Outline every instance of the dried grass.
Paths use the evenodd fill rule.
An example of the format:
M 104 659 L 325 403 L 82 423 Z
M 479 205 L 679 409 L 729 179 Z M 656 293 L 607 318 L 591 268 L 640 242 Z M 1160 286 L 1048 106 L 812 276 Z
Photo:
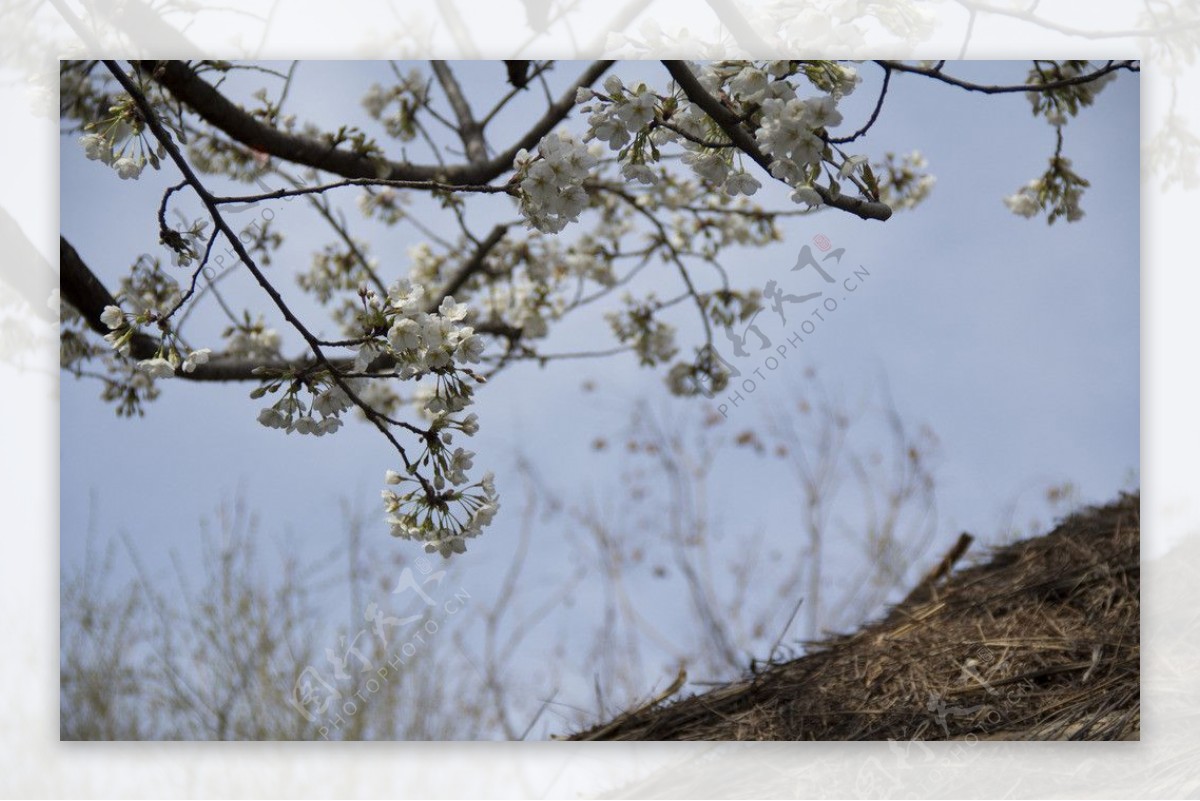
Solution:
M 576 735 L 572 739 L 651 740 L 929 740 L 974 738 L 992 740 L 1122 740 L 1140 738 L 1139 494 L 1126 495 L 1108 506 L 1087 509 L 1068 518 L 1048 534 L 994 550 L 989 560 L 922 584 L 883 618 L 854 633 L 811 644 L 805 657 L 765 665 L 739 681 L 666 705 L 640 708 Z

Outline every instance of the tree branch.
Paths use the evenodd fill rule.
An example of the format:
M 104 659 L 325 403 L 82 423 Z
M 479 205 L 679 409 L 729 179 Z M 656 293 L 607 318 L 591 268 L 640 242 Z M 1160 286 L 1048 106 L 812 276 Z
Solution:
M 850 143 L 865 135 L 878 119 L 888 91 L 892 72 L 892 68 L 885 64 L 880 64 L 884 71 L 884 75 L 880 92 L 873 110 L 867 122 L 853 134 L 846 137 L 830 138 L 826 140 L 833 144 L 845 144 Z
M 684 61 L 662 61 L 664 65 L 688 98 L 713 119 L 739 148 L 770 174 L 771 159 L 759 149 L 754 139 L 742 125 L 738 116 L 705 90 Z M 827 188 L 814 183 L 813 187 L 826 205 L 854 214 L 863 219 L 888 220 L 892 214 L 892 209 L 885 203 L 832 194 Z
M 919 67 L 899 61 L 876 60 L 876 64 L 887 69 L 925 76 L 965 90 L 987 94 L 998 94 L 1024 92 L 1045 92 L 1086 83 L 1113 72 L 1124 70 L 1132 72 L 1140 72 L 1140 63 L 1136 60 L 1110 61 L 1104 66 L 1088 74 L 1041 84 L 1027 84 L 1002 86 L 977 84 L 947 75 L 938 69 Z
M 60 296 L 81 314 L 90 329 L 99 334 L 109 334 L 109 329 L 101 320 L 104 306 L 119 305 L 117 301 L 65 237 L 60 236 Z M 197 365 L 192 373 L 177 372 L 176 379 L 201 382 L 262 382 L 263 376 L 254 371 L 260 367 L 279 372 L 299 371 L 312 365 L 311 360 L 301 358 L 266 361 L 259 360 L 249 361 L 239 357 L 215 353 L 206 364 Z M 138 333 L 130 340 L 130 356 L 137 360 L 153 358 L 162 342 L 150 334 Z M 484 322 L 474 326 L 477 333 L 510 340 L 520 339 L 521 331 L 505 324 Z M 352 373 L 353 359 L 330 358 L 327 363 L 342 373 Z M 372 371 L 386 371 L 394 366 L 394 361 L 388 357 L 377 360 L 371 367 Z
M 104 306 L 120 304 L 82 259 L 75 248 L 65 238 L 60 236 L 60 296 L 77 310 L 92 330 L 100 334 L 109 334 L 109 329 L 100 319 Z M 312 363 L 304 360 L 248 361 L 237 357 L 217 354 L 206 363 L 197 366 L 192 373 L 177 372 L 176 377 L 184 380 L 206 382 L 261 381 L 263 377 L 253 371 L 259 367 L 282 371 L 302 369 Z M 130 356 L 137 360 L 153 358 L 162 343 L 153 336 L 139 332 L 130 340 Z M 347 372 L 352 366 L 352 360 L 331 360 L 336 368 Z
M 104 309 L 107 305 L 118 305 L 114 297 L 82 260 L 74 247 L 60 234 L 60 296 L 79 312 L 91 329 L 100 334 L 107 334 L 111 329 L 100 320 Z M 158 349 L 158 341 L 153 337 L 139 333 L 130 341 L 130 351 L 135 358 L 142 359 L 151 358 Z
M 438 495 L 427 479 L 415 470 L 406 450 L 389 428 L 389 424 L 397 425 L 425 439 L 432 434 L 411 424 L 386 417 L 360 398 L 342 374 L 324 353 L 319 341 L 289 308 L 273 285 L 266 279 L 223 216 L 212 195 L 198 178 L 155 113 L 142 91 L 114 60 L 105 60 L 104 64 L 133 100 L 147 125 L 203 204 L 219 232 L 225 236 L 242 262 L 292 327 L 302 336 L 318 362 L 328 370 L 330 378 L 365 415 L 394 447 L 404 464 L 420 483 L 428 498 L 434 498 Z
M 477 165 L 487 162 L 486 144 L 482 134 L 482 125 L 476 121 L 456 79 L 445 61 L 434 60 L 430 62 L 432 70 L 440 83 L 449 103 L 459 122 L 457 131 L 463 144 L 469 163 Z
M 480 243 L 471 255 L 450 278 L 445 286 L 436 298 L 432 300 L 427 310 L 430 314 L 438 307 L 444 298 L 453 295 L 477 272 L 483 267 L 486 256 L 501 242 L 508 230 L 509 225 L 497 224 L 486 238 Z
M 406 181 L 439 181 L 452 184 L 486 184 L 511 169 L 513 160 L 519 150 L 531 148 L 574 108 L 576 88 L 593 84 L 614 63 L 610 61 L 594 61 L 556 102 L 551 104 L 520 140 L 493 158 L 478 164 L 452 165 L 419 165 L 378 159 L 334 147 L 314 139 L 281 131 L 264 123 L 230 101 L 215 88 L 198 76 L 188 64 L 178 61 L 134 62 L 179 100 L 187 105 L 204 120 L 240 143 L 282 159 L 353 179 L 367 178 Z

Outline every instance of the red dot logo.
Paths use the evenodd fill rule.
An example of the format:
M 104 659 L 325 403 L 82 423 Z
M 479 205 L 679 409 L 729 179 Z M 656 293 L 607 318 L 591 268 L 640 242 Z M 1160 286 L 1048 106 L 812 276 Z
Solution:
M 823 234 L 818 234 L 813 238 L 813 242 L 819 250 L 823 252 L 828 251 L 832 245 L 831 240 Z

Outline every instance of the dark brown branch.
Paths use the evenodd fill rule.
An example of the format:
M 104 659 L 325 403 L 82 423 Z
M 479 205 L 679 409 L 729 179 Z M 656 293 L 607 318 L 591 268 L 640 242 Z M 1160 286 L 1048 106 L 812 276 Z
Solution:
M 92 330 L 100 334 L 109 334 L 109 329 L 100 319 L 105 306 L 119 304 L 70 243 L 60 235 L 60 291 L 62 299 L 78 311 Z M 299 371 L 312 365 L 311 360 L 301 359 L 258 360 L 250 361 L 237 356 L 214 354 L 207 363 L 196 366 L 192 373 L 177 372 L 176 377 L 187 381 L 208 382 L 261 382 L 264 377 L 255 371 L 259 368 L 280 372 Z M 137 360 L 153 358 L 161 345 L 160 340 L 148 334 L 138 333 L 130 340 L 130 356 Z M 501 323 L 482 323 L 475 326 L 476 333 L 512 340 L 521 338 L 520 330 Z M 329 358 L 328 363 L 343 375 L 353 372 L 353 359 Z M 374 371 L 385 371 L 394 366 L 394 360 L 382 357 L 371 366 Z
M 474 117 L 459 84 L 445 61 L 432 60 L 430 64 L 458 121 L 457 131 L 462 142 L 469 162 L 476 165 L 486 163 L 487 159 L 485 142 L 483 136 L 483 127 Z
M 737 146 L 770 174 L 771 159 L 759 149 L 755 140 L 742 124 L 739 116 L 705 90 L 684 61 L 663 61 L 664 65 L 688 98 L 715 121 Z M 820 196 L 824 204 L 856 215 L 863 219 L 888 220 L 893 210 L 884 203 L 841 195 L 835 195 L 819 184 L 814 184 L 813 188 Z
M 1140 72 L 1139 62 L 1135 60 L 1112 61 L 1088 74 L 1040 84 L 1000 85 L 992 85 L 978 84 L 950 76 L 938 70 L 910 65 L 900 61 L 888 61 L 880 60 L 875 62 L 882 67 L 897 71 L 920 75 L 966 90 L 986 94 L 996 94 L 1052 91 L 1058 89 L 1088 83 L 1113 72 L 1124 70 L 1132 72 Z
M 119 305 L 117 301 L 82 259 L 75 248 L 65 238 L 60 236 L 60 296 L 78 311 L 92 330 L 105 335 L 110 330 L 100 319 L 106 305 Z M 206 364 L 198 365 L 191 373 L 177 372 L 177 377 L 185 380 L 207 382 L 262 381 L 262 376 L 254 372 L 259 367 L 280 371 L 301 369 L 312 363 L 302 360 L 248 361 L 238 357 L 215 355 Z M 130 341 L 130 357 L 137 360 L 153 358 L 161 346 L 160 340 L 148 334 L 136 333 Z M 333 366 L 343 371 L 350 371 L 353 360 L 333 360 Z
M 973 541 L 973 536 L 967 532 L 963 532 L 952 547 L 938 564 L 913 588 L 898 606 L 905 608 L 936 599 L 936 586 L 948 576 L 954 566 L 963 556 Z
M 114 297 L 82 260 L 77 251 L 64 237 L 60 236 L 60 296 L 79 312 L 91 329 L 100 334 L 107 334 L 111 329 L 100 320 L 105 306 L 118 305 Z M 146 334 L 137 334 L 130 340 L 130 351 L 133 358 L 144 359 L 153 357 L 159 346 L 158 340 Z
M 881 64 L 884 74 L 881 89 L 874 108 L 867 122 L 853 134 L 846 137 L 830 138 L 826 140 L 833 144 L 848 144 L 865 135 L 877 120 L 888 92 L 892 68 L 885 64 Z
M 413 181 L 440 181 L 452 184 L 486 184 L 511 169 L 513 160 L 519 150 L 532 148 L 564 118 L 574 106 L 576 88 L 593 84 L 612 65 L 613 61 L 598 61 L 591 64 L 557 101 L 552 103 L 521 139 L 495 157 L 480 164 L 450 165 L 417 165 L 378 159 L 334 147 L 324 142 L 279 130 L 264 123 L 230 101 L 215 88 L 198 76 L 188 64 L 178 61 L 138 62 L 140 67 L 208 123 L 240 143 L 279 158 L 349 178 L 378 178 Z

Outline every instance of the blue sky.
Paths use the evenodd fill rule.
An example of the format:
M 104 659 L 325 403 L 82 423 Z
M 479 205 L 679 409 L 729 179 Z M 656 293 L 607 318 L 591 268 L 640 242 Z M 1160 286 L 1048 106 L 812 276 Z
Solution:
M 845 264 L 867 267 L 872 277 L 811 336 L 802 353 L 731 414 L 730 426 L 758 426 L 761 412 L 803 390 L 803 366 L 813 366 L 840 395 L 871 400 L 882 377 L 906 421 L 931 425 L 940 440 L 938 553 L 964 528 L 987 537 L 1003 527 L 1013 503 L 1030 512 L 1040 509 L 1038 492 L 1049 483 L 1073 481 L 1085 502 L 1104 502 L 1137 482 L 1139 444 L 1138 77 L 1124 73 L 1066 131 L 1066 154 L 1092 185 L 1083 199 L 1087 217 L 1073 225 L 1015 218 L 1000 199 L 1043 171 L 1054 144 L 1054 129 L 1032 115 L 1023 95 L 976 96 L 914 76 L 895 76 L 883 114 L 862 146 L 865 153 L 922 151 L 938 181 L 927 202 L 882 224 L 831 211 L 784 221 L 785 242 L 727 261 L 732 281 L 748 289 L 787 280 L 799 248 L 821 233 L 846 250 Z M 172 550 L 195 558 L 197 521 L 238 491 L 261 516 L 264 536 L 315 557 L 345 534 L 340 499 L 375 514 L 384 470 L 395 466 L 392 449 L 364 424 L 350 424 L 332 438 L 286 436 L 258 425 L 247 385 L 215 386 L 168 382 L 144 419 L 119 419 L 98 399 L 99 385 L 64 377 L 61 389 L 61 556 L 64 567 L 79 563 L 89 525 L 100 535 L 125 534 L 148 566 L 165 566 Z M 596 436 L 618 437 L 639 398 L 681 420 L 697 411 L 666 395 L 660 375 L 638 368 L 630 357 L 598 362 L 518 364 L 480 392 L 476 464 L 495 469 L 506 506 L 497 522 L 460 558 L 463 580 L 486 588 L 510 554 L 520 523 L 518 482 L 508 478 L 515 457 L 525 456 L 564 498 L 611 497 L 618 485 L 619 457 L 590 448 Z M 122 183 L 64 137 L 61 161 L 61 230 L 110 288 L 139 253 L 157 248 L 153 212 L 160 190 L 178 179 L 169 171 Z M 789 473 L 749 455 L 732 454 L 714 468 L 714 479 L 731 502 L 722 511 L 733 543 L 741 525 L 787 540 L 794 483 Z M 317 123 L 367 122 L 349 86 L 387 78 L 387 67 L 334 62 L 302 65 L 290 108 Z M 547 350 L 606 347 L 612 339 L 597 309 L 562 324 Z M 293 297 L 300 297 L 286 272 L 321 242 L 280 206 L 288 242 L 270 272 Z M 948 66 L 956 75 L 984 82 L 1020 82 L 1025 68 L 1012 62 L 970 62 Z M 501 67 L 477 62 L 457 66 L 470 95 L 486 97 L 499 86 Z M 412 231 L 386 231 L 371 239 L 375 254 L 399 275 Z M 878 70 L 866 64 L 863 85 L 844 108 L 846 132 L 866 117 L 878 86 Z M 664 87 L 666 74 L 655 62 L 616 67 Z M 555 531 L 545 530 L 542 571 L 560 574 Z M 759 194 L 764 203 L 786 204 L 786 194 L 769 186 Z M 219 326 L 218 318 L 198 316 L 193 338 Z M 677 602 L 647 586 L 647 603 L 669 607 Z M 500 142 L 522 121 L 516 116 L 497 125 Z M 229 291 L 250 298 L 251 286 L 234 276 Z M 416 558 L 417 547 L 390 539 L 385 545 Z M 381 515 L 366 535 L 388 539 Z M 342 197 L 351 221 L 359 218 L 348 193 Z M 577 71 L 563 64 L 558 80 Z

